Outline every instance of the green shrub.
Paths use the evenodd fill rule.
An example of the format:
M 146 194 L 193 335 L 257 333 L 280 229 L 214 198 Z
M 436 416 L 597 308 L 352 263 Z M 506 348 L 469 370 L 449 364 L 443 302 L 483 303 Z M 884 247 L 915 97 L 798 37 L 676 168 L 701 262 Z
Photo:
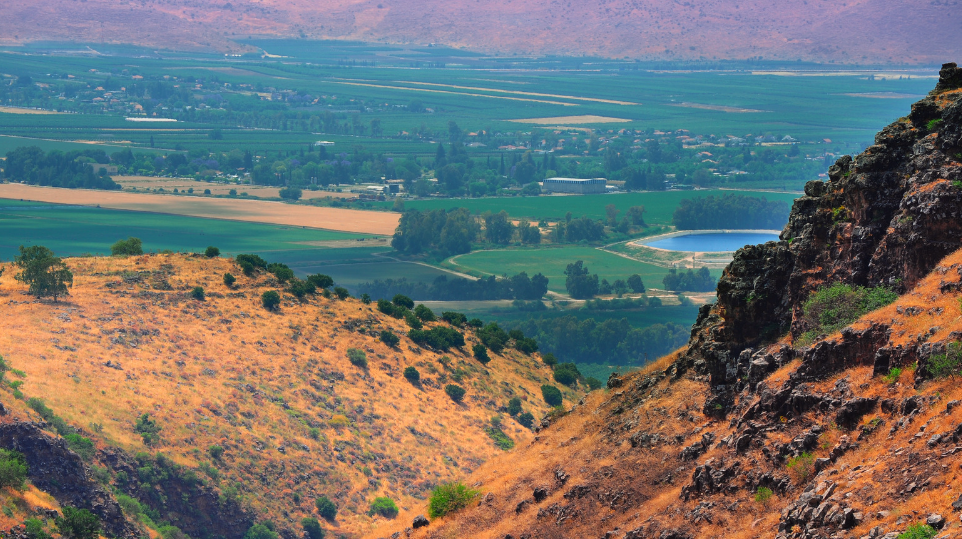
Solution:
M 209 258 L 214 258 L 220 256 L 220 251 L 218 247 L 212 246 L 208 246 L 205 251 L 205 256 Z
M 442 517 L 465 508 L 480 495 L 479 491 L 470 488 L 460 482 L 453 482 L 440 485 L 434 489 L 430 495 L 428 513 L 431 519 Z
M 765 505 L 767 505 L 773 496 L 773 492 L 771 489 L 764 487 L 759 487 L 754 494 L 754 498 L 755 502 Z
M 484 326 L 484 324 L 482 320 L 478 318 L 473 318 L 467 321 L 467 325 L 471 327 L 476 329 L 480 328 Z
M 411 383 L 416 384 L 420 382 L 420 373 L 414 366 L 406 367 L 403 373 L 404 377 Z
M 497 425 L 494 425 L 485 429 L 486 432 L 498 448 L 507 451 L 511 449 L 515 446 L 514 441 Z
M 62 516 L 56 519 L 56 525 L 62 536 L 67 539 L 97 539 L 100 533 L 101 527 L 100 519 L 95 515 L 86 509 L 79 509 L 67 506 L 62 508 Z
M 339 300 L 343 300 L 350 297 L 350 293 L 346 288 L 340 287 L 334 287 L 334 293 L 338 298 Z
M 587 387 L 589 391 L 593 391 L 601 388 L 603 385 L 602 381 L 594 377 L 587 377 L 582 380 Z
M 290 281 L 288 289 L 295 297 L 301 299 L 308 295 L 316 294 L 316 289 L 315 285 L 308 281 L 295 278 Z
M 518 416 L 518 422 L 523 426 L 530 429 L 533 426 L 535 418 L 530 412 L 524 412 Z
M 581 374 L 574 363 L 562 363 L 555 366 L 553 376 L 554 380 L 557 382 L 570 387 L 574 385 L 581 376 Z
M 407 311 L 405 317 L 405 321 L 409 327 L 418 330 L 422 329 L 423 325 L 419 318 L 411 311 Z
M 377 307 L 379 311 L 390 316 L 393 316 L 396 308 L 394 304 L 387 300 L 383 299 L 379 299 L 377 302 Z
M 43 521 L 37 518 L 26 519 L 24 523 L 25 529 L 25 534 L 28 539 L 50 539 L 50 535 L 45 529 L 45 525 Z
M 387 497 L 377 497 L 372 502 L 370 506 L 369 515 L 379 515 L 388 518 L 394 518 L 398 515 L 399 511 L 398 507 L 392 499 Z
M 203 287 L 198 286 L 191 289 L 190 296 L 194 299 L 201 301 L 205 301 L 205 291 Z
M 285 264 L 281 263 L 271 263 L 267 265 L 266 270 L 277 278 L 279 282 L 285 283 L 295 278 L 293 270 Z
M 332 286 L 334 283 L 333 279 L 329 276 L 321 274 L 313 274 L 307 276 L 306 279 L 307 281 L 312 283 L 317 289 L 326 289 Z
M 41 399 L 35 398 L 31 398 L 26 401 L 28 406 L 39 414 L 44 421 L 51 425 L 58 434 L 65 436 L 75 432 L 75 429 L 71 427 L 61 418 L 56 415 Z
M 366 353 L 362 350 L 355 348 L 349 348 L 347 351 L 347 355 L 350 362 L 354 365 L 361 368 L 366 368 L 368 363 L 367 364 L 367 360 Z
M 159 432 L 163 429 L 157 425 L 155 421 L 151 419 L 148 413 L 145 413 L 138 418 L 135 424 L 135 431 L 141 435 L 144 444 L 148 446 L 155 444 L 160 441 Z
M 414 301 L 410 298 L 406 296 L 401 294 L 396 294 L 392 299 L 393 304 L 399 307 L 403 307 L 409 310 L 414 308 Z
M 944 354 L 933 355 L 928 358 L 926 365 L 927 370 L 934 378 L 939 379 L 958 376 L 962 370 L 962 343 L 958 342 L 948 343 Z
M 563 401 L 563 397 L 561 391 L 556 387 L 549 385 L 542 385 L 541 387 L 542 395 L 546 403 L 551 406 L 560 406 Z
M 114 256 L 128 256 L 143 255 L 142 241 L 138 238 L 130 237 L 127 239 L 118 241 L 111 246 L 111 254 Z
M 325 535 L 324 531 L 321 527 L 317 519 L 312 517 L 306 517 L 301 520 L 301 524 L 307 536 L 307 539 L 324 539 Z
M 926 126 L 929 131 L 936 131 L 942 124 L 945 120 L 941 119 L 934 119 L 929 121 Z
M 799 486 L 805 483 L 814 473 L 815 456 L 810 453 L 804 452 L 797 457 L 793 457 L 788 460 L 787 467 L 795 482 Z
M 522 403 L 521 399 L 517 397 L 514 397 L 509 400 L 507 407 L 507 410 L 510 416 L 514 417 L 519 415 L 523 411 L 522 407 Z
M 224 451 L 223 447 L 219 445 L 211 445 L 208 449 L 209 456 L 215 460 L 220 460 L 223 455 Z
M 835 332 L 847 326 L 865 314 L 885 306 L 899 298 L 894 291 L 884 287 L 869 288 L 852 286 L 840 282 L 817 290 L 804 302 L 802 319 L 809 329 L 802 341 L 809 342 L 819 334 Z
M 335 503 L 325 496 L 321 496 L 316 499 L 315 504 L 319 515 L 323 518 L 330 521 L 336 517 L 338 509 Z
M 27 477 L 28 469 L 25 458 L 21 453 L 12 450 L 0 449 L 0 488 L 8 487 L 12 487 L 19 490 L 23 488 Z
M 281 299 L 279 293 L 276 291 L 271 290 L 263 292 L 261 296 L 262 305 L 268 310 L 273 311 L 277 309 L 280 304 Z
M 901 368 L 891 368 L 888 373 L 888 374 L 883 377 L 884 381 L 890 384 L 893 384 L 898 381 L 903 371 Z
M 553 353 L 542 353 L 542 360 L 544 364 L 553 367 L 558 364 L 558 360 Z
M 95 452 L 94 444 L 90 439 L 77 434 L 67 434 L 64 438 L 70 450 L 78 454 L 85 462 L 89 462 L 93 459 Z
M 936 529 L 926 524 L 918 523 L 909 526 L 906 531 L 901 534 L 899 534 L 897 539 L 933 539 L 938 533 Z
M 457 403 L 461 403 L 467 391 L 463 387 L 453 384 L 448 384 L 445 388 L 446 393 L 453 401 Z
M 380 340 L 392 348 L 398 345 L 400 339 L 397 335 L 392 332 L 388 330 L 383 330 L 380 334 Z
M 483 344 L 496 353 L 501 353 L 506 344 L 510 339 L 509 335 L 495 322 L 491 322 L 477 331 L 477 335 Z
M 467 320 L 465 315 L 461 313 L 450 311 L 446 311 L 442 313 L 441 319 L 453 326 L 457 327 L 461 327 L 465 324 Z
M 362 303 L 366 305 L 371 303 L 371 299 L 370 295 L 366 293 L 362 293 L 359 297 Z
M 515 341 L 515 349 L 527 355 L 530 355 L 538 350 L 538 345 L 536 340 L 532 338 L 524 338 Z
M 441 326 L 426 330 L 410 329 L 407 336 L 414 342 L 420 345 L 427 345 L 438 350 L 446 350 L 452 347 L 461 348 L 465 343 L 463 334 L 452 328 Z
M 478 343 L 478 344 L 473 345 L 472 349 L 474 357 L 483 364 L 489 363 L 491 359 L 487 352 L 487 348 L 482 344 Z
M 245 534 L 243 539 L 279 539 L 278 534 L 274 531 L 272 522 L 264 522 L 262 523 L 254 524 Z
M 226 286 L 231 287 L 235 284 L 236 280 L 235 276 L 228 272 L 224 274 L 223 278 L 223 282 Z
M 419 304 L 413 311 L 416 316 L 421 320 L 425 322 L 432 322 L 437 319 L 433 311 L 429 308 L 423 304 Z

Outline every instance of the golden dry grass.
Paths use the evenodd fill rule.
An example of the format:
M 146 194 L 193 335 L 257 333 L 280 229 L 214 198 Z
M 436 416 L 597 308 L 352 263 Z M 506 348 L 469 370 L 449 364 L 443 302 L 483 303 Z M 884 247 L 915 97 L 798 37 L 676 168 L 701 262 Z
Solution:
M 270 201 L 192 197 L 74 189 L 65 189 L 17 184 L 0 184 L 0 198 L 19 199 L 61 204 L 96 205 L 106 208 L 251 222 L 296 226 L 348 232 L 391 235 L 397 227 L 400 217 L 397 213 L 295 205 Z
M 41 399 L 66 421 L 91 433 L 97 444 L 111 443 L 132 451 L 160 451 L 182 465 L 193 467 L 211 460 L 206 449 L 215 444 L 225 447 L 219 486 L 235 485 L 260 516 L 282 524 L 312 513 L 314 497 L 324 494 L 339 503 L 341 515 L 332 527 L 339 533 L 354 534 L 368 529 L 376 520 L 363 514 L 374 496 L 389 495 L 405 508 L 419 506 L 424 493 L 436 483 L 462 477 L 500 453 L 483 429 L 512 395 L 522 398 L 524 408 L 539 417 L 547 411 L 539 390 L 551 374 L 539 359 L 508 350 L 485 367 L 470 357 L 470 346 L 442 354 L 415 347 L 405 336 L 397 350 L 388 347 L 371 335 L 346 329 L 347 320 L 362 320 L 374 332 L 387 328 L 402 336 L 408 327 L 355 300 L 317 299 L 301 302 L 285 294 L 279 312 L 268 312 L 259 304 L 262 291 L 280 289 L 271 277 L 246 278 L 231 261 L 184 255 L 150 255 L 138 257 L 66 259 L 76 278 L 70 296 L 59 303 L 34 301 L 14 279 L 11 265 L 0 280 L 0 352 L 12 366 L 25 372 L 23 394 Z M 160 447 L 146 448 L 133 428 L 136 417 L 149 412 L 162 427 Z M 467 393 L 464 404 L 454 404 L 442 390 L 460 370 Z M 532 433 L 506 416 L 503 429 L 522 447 L 532 439 Z M 351 366 L 345 353 L 351 347 L 367 351 L 368 369 Z M 424 383 L 415 387 L 400 375 L 408 365 L 419 369 Z M 188 298 L 188 290 L 202 285 L 208 294 L 205 302 Z M 4 400 L 19 416 L 37 417 L 22 404 Z M 239 278 L 233 290 L 223 285 L 221 275 L 229 270 Z M 578 396 L 565 389 L 568 400 Z

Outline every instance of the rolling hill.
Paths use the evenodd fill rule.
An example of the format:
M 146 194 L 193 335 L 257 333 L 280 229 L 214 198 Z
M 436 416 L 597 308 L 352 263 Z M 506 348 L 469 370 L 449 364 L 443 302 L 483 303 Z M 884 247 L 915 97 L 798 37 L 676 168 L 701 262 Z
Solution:
M 317 295 L 298 300 L 268 273 L 245 277 L 233 260 L 185 254 L 162 254 L 120 258 L 66 258 L 75 278 L 71 294 L 58 302 L 35 300 L 13 276 L 16 268 L 9 264 L 0 280 L 0 351 L 9 370 L 1 395 L 0 446 L 34 438 L 44 447 L 55 447 L 60 433 L 89 469 L 44 476 L 50 462 L 70 462 L 65 451 L 44 458 L 31 468 L 31 483 L 52 488 L 90 475 L 102 489 L 140 501 L 143 512 L 127 501 L 125 515 L 144 529 L 170 523 L 193 537 L 240 537 L 255 521 L 270 520 L 286 538 L 301 536 L 300 518 L 317 514 L 314 500 L 325 495 L 339 507 L 338 515 L 322 525 L 339 536 L 356 537 L 383 519 L 366 514 L 375 497 L 389 497 L 403 508 L 418 504 L 436 484 L 465 476 L 511 444 L 529 442 L 534 434 L 504 411 L 511 397 L 519 397 L 524 410 L 540 417 L 549 409 L 540 392 L 552 373 L 537 357 L 507 348 L 485 365 L 471 357 L 474 330 L 464 325 L 466 347 L 439 351 L 415 344 L 406 335 L 409 326 L 356 299 Z M 268 290 L 282 290 L 281 306 L 273 312 L 262 307 L 261 294 Z M 445 394 L 448 383 L 462 386 L 467 392 L 460 404 Z M 383 329 L 402 336 L 396 348 L 380 341 Z M 226 271 L 239 276 L 231 288 L 222 283 Z M 349 360 L 349 352 L 366 356 L 366 365 Z M 413 382 L 404 373 L 413 366 L 421 378 Z M 203 300 L 190 295 L 197 285 L 205 289 Z M 425 329 L 449 326 L 441 321 L 425 323 Z M 49 434 L 39 433 L 30 421 L 39 421 Z M 499 432 L 491 421 L 496 415 L 503 417 Z M 578 396 L 562 386 L 569 400 Z M 75 436 L 91 440 L 86 447 Z
M 647 59 L 739 59 L 756 58 L 851 63 L 937 63 L 962 51 L 959 41 L 953 38 L 962 28 L 957 17 L 945 16 L 962 8 L 958 0 L 928 0 L 919 3 L 902 0 L 807 0 L 789 3 L 766 0 L 706 0 L 702 1 L 610 0 L 598 2 L 491 0 L 485 1 L 333 0 L 320 3 L 303 0 L 238 0 L 219 2 L 200 2 L 192 0 L 146 0 L 138 2 L 115 0 L 13 0 L 0 4 L 0 43 L 14 44 L 31 41 L 135 43 L 152 47 L 250 51 L 238 41 L 252 37 L 358 40 L 404 44 L 436 43 L 502 55 L 557 54 Z

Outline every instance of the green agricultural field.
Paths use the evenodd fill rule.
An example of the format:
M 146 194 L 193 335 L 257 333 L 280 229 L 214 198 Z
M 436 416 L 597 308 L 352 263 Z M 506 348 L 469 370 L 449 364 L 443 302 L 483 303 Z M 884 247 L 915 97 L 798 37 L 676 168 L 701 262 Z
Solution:
M 630 206 L 643 205 L 647 211 L 643 216 L 649 225 L 670 225 L 673 213 L 682 199 L 715 195 L 738 194 L 782 201 L 791 204 L 800 194 L 725 190 L 702 190 L 698 191 L 676 191 L 570 196 L 557 196 L 463 199 L 436 199 L 405 201 L 405 209 L 435 210 L 465 207 L 475 213 L 507 211 L 512 218 L 527 218 L 536 222 L 542 219 L 550 221 L 563 218 L 570 211 L 573 217 L 587 216 L 594 219 L 606 219 L 605 206 L 614 204 L 622 217 Z M 389 209 L 393 203 L 377 203 L 380 208 Z
M 612 283 L 617 279 L 626 279 L 633 274 L 639 274 L 647 287 L 660 288 L 662 279 L 668 271 L 664 268 L 628 259 L 609 252 L 590 247 L 571 246 L 567 247 L 530 249 L 510 249 L 490 251 L 479 251 L 453 257 L 444 262 L 444 266 L 468 273 L 488 275 L 514 275 L 523 271 L 531 275 L 542 272 L 549 280 L 549 290 L 561 293 L 566 293 L 564 272 L 568 264 L 583 260 L 590 273 L 596 274 Z M 717 278 L 721 273 L 715 269 L 712 274 Z

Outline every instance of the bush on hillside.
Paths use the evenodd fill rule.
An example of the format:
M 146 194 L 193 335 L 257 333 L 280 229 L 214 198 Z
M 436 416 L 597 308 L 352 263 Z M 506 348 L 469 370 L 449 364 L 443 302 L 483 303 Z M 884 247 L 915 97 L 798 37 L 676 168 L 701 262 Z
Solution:
M 936 354 L 929 357 L 925 364 L 926 369 L 934 378 L 939 379 L 958 376 L 962 370 L 962 343 L 958 342 L 954 342 L 946 345 L 945 353 L 941 354 Z
M 262 304 L 265 308 L 271 311 L 275 310 L 279 307 L 281 299 L 279 293 L 276 291 L 270 290 L 264 292 L 261 296 Z
M 491 359 L 487 352 L 487 348 L 482 344 L 478 343 L 478 344 L 473 345 L 472 349 L 474 357 L 483 364 L 487 364 Z
M 205 251 L 205 256 L 209 258 L 214 258 L 220 256 L 220 251 L 218 247 L 212 246 L 208 246 Z
M 271 263 L 267 265 L 267 271 L 275 276 L 280 282 L 285 283 L 295 278 L 293 270 L 285 264 L 281 263 Z
M 557 365 L 558 361 L 556 357 L 553 353 L 543 353 L 541 357 L 544 364 L 553 367 Z
M 464 325 L 467 320 L 465 315 L 461 313 L 450 311 L 443 311 L 441 317 L 444 321 L 455 327 L 460 327 Z
M 295 297 L 301 299 L 308 295 L 316 294 L 316 289 L 315 285 L 308 281 L 295 278 L 290 281 L 288 289 Z
M 111 254 L 114 256 L 128 256 L 143 255 L 142 241 L 138 238 L 130 237 L 127 239 L 118 241 L 111 246 Z
M 574 385 L 582 375 L 574 363 L 562 363 L 555 366 L 553 376 L 554 380 L 562 384 L 570 387 Z
M 209 456 L 215 460 L 220 460 L 223 455 L 224 451 L 223 447 L 219 445 L 211 445 L 208 449 Z
M 400 339 L 397 335 L 392 332 L 388 330 L 383 330 L 380 334 L 380 340 L 392 348 L 398 345 Z
M 522 407 L 522 403 L 521 399 L 517 397 L 514 397 L 509 400 L 507 407 L 508 412 L 510 416 L 514 417 L 519 415 L 523 411 Z
M 196 286 L 191 290 L 190 295 L 194 299 L 200 301 L 204 301 L 206 297 L 204 287 Z
M 518 416 L 518 422 L 523 426 L 530 429 L 533 426 L 535 418 L 532 414 L 528 412 L 524 412 Z
M 64 438 L 67 443 L 69 449 L 80 456 L 82 460 L 88 463 L 92 461 L 95 453 L 95 448 L 93 442 L 88 438 L 84 437 L 79 434 L 74 433 L 72 434 L 67 434 Z
M 414 301 L 410 298 L 401 294 L 398 294 L 393 297 L 392 302 L 395 305 L 399 307 L 403 307 L 410 310 L 414 308 Z
M 465 343 L 463 334 L 451 328 L 440 326 L 427 330 L 410 329 L 408 333 L 409 338 L 418 345 L 427 345 L 437 350 L 446 350 L 452 347 L 461 348 Z
M 12 487 L 19 490 L 23 488 L 26 480 L 28 469 L 24 455 L 16 451 L 3 449 L 0 449 L 0 488 L 8 487 Z
M 403 374 L 406 379 L 413 384 L 418 384 L 420 381 L 420 374 L 418 370 L 413 366 L 409 366 L 404 369 Z
M 433 490 L 430 497 L 428 513 L 430 518 L 439 518 L 465 508 L 480 495 L 479 491 L 470 488 L 460 482 L 453 482 L 440 485 Z
M 321 274 L 313 274 L 307 276 L 306 279 L 307 281 L 312 283 L 317 289 L 326 289 L 331 287 L 334 283 L 333 279 L 329 276 Z
M 322 495 L 316 499 L 315 504 L 319 515 L 323 518 L 330 521 L 336 517 L 338 509 L 335 503 L 331 501 L 328 497 Z
M 362 368 L 366 368 L 368 364 L 366 354 L 364 351 L 357 348 L 348 348 L 347 353 L 348 358 L 351 363 L 356 366 Z
M 343 300 L 350 297 L 350 292 L 346 288 L 342 287 L 336 287 L 332 290 L 339 300 Z
M 436 316 L 432 310 L 423 304 L 419 304 L 413 311 L 416 316 L 421 320 L 425 322 L 432 322 L 436 320 Z
M 453 401 L 457 403 L 461 403 L 467 391 L 463 387 L 453 384 L 449 384 L 445 386 L 445 392 Z
M 302 526 L 308 539 L 324 539 L 325 535 L 324 531 L 321 527 L 317 519 L 312 517 L 306 517 L 301 520 Z
M 278 534 L 274 531 L 272 522 L 264 522 L 262 523 L 254 524 L 245 534 L 243 539 L 279 539 Z
M 557 388 L 550 385 L 542 385 L 541 387 L 542 395 L 546 403 L 551 406 L 560 406 L 563 401 L 562 392 Z
M 398 507 L 392 499 L 387 497 L 377 497 L 371 503 L 369 511 L 369 515 L 379 515 L 388 518 L 394 518 L 398 515 L 399 511 Z
M 38 518 L 32 518 L 24 521 L 24 532 L 27 539 L 51 539 L 50 534 L 45 529 L 45 522 Z
M 158 443 L 160 439 L 159 434 L 162 429 L 153 419 L 151 419 L 148 413 L 145 413 L 138 418 L 135 424 L 135 431 L 142 436 L 143 444 L 149 446 Z
M 507 343 L 510 339 L 509 335 L 496 322 L 492 322 L 477 331 L 477 336 L 485 346 L 496 353 L 501 353 Z
M 423 328 L 423 325 L 420 319 L 411 311 L 407 311 L 405 315 L 405 321 L 408 326 L 416 330 L 419 330 Z
M 233 287 L 236 281 L 236 279 L 234 275 L 228 272 L 224 274 L 223 279 L 223 283 L 228 287 Z
M 79 509 L 68 506 L 62 508 L 62 516 L 56 518 L 55 522 L 58 529 L 62 536 L 67 539 L 98 539 L 101 529 L 101 523 L 98 517 L 86 509 Z
M 938 535 L 938 531 L 934 528 L 926 524 L 918 523 L 909 526 L 906 531 L 898 535 L 897 539 L 932 539 Z
M 809 330 L 802 336 L 802 342 L 810 342 L 820 334 L 829 334 L 842 329 L 866 314 L 894 302 L 899 297 L 894 291 L 884 287 L 869 288 L 865 287 L 856 287 L 841 283 L 836 283 L 829 286 L 821 288 L 812 293 L 804 303 L 802 320 Z

